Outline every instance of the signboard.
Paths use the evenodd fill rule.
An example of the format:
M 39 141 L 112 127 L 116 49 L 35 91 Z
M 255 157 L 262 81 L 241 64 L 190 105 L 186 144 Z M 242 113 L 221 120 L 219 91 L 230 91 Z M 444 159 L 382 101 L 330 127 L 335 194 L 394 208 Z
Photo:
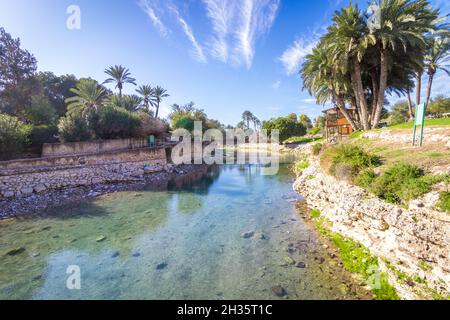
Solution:
M 413 136 L 413 146 L 417 145 L 416 144 L 416 137 L 417 127 L 420 126 L 420 146 L 422 146 L 423 142 L 423 137 L 424 127 L 426 108 L 426 104 L 424 103 L 416 106 L 415 117 L 414 127 Z

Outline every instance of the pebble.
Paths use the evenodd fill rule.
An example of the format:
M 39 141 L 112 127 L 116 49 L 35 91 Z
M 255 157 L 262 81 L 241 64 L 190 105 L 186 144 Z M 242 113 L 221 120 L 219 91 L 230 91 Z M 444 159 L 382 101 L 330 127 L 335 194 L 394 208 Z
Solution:
M 161 270 L 165 269 L 168 265 L 166 262 L 161 262 L 163 263 L 159 263 L 156 268 L 157 270 Z
M 296 267 L 299 268 L 304 269 L 302 268 L 306 268 L 306 264 L 304 262 L 300 262 L 298 263 L 297 263 Z
M 135 257 L 139 257 L 142 255 L 138 252 L 135 252 L 135 254 L 134 252 L 132 256 Z
M 118 258 L 116 257 L 120 256 L 120 253 L 117 251 L 116 251 L 112 253 L 111 257 L 114 258 Z
M 98 242 L 102 242 L 106 240 L 107 238 L 106 237 L 102 235 L 103 236 L 99 236 L 96 240 Z
M 15 248 L 8 251 L 5 255 L 11 256 L 15 256 L 20 254 L 26 251 L 25 247 L 18 247 L 20 248 Z
M 286 291 L 282 286 L 278 285 L 277 286 L 273 286 L 271 289 L 274 294 L 279 297 L 282 297 L 286 295 L 287 293 Z
M 288 265 L 294 265 L 296 263 L 295 260 L 288 256 L 287 256 L 283 258 L 285 259 L 284 260 L 287 264 Z
M 254 232 L 246 232 L 242 234 L 242 238 L 247 239 L 248 239 L 254 236 Z

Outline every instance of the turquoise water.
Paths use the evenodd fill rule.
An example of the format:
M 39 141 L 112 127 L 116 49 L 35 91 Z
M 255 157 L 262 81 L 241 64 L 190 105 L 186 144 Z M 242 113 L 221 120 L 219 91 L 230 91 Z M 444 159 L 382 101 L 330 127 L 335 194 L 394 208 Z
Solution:
M 23 220 L 5 220 L 0 223 L 0 298 L 7 299 L 272 299 L 280 298 L 271 290 L 275 286 L 283 286 L 287 295 L 282 299 L 344 299 L 362 296 L 361 290 L 352 279 L 329 255 L 313 229 L 303 221 L 295 208 L 295 202 L 300 197 L 292 191 L 293 176 L 287 166 L 283 166 L 277 176 L 260 175 L 262 168 L 254 165 L 231 165 L 210 168 L 173 181 L 157 190 L 148 190 L 140 192 L 123 192 L 102 196 L 74 207 L 50 211 L 41 216 Z M 67 278 L 66 269 L 73 264 L 80 267 L 81 290 L 69 290 L 66 285 Z M 304 263 L 304 268 L 295 267 L 292 260 Z

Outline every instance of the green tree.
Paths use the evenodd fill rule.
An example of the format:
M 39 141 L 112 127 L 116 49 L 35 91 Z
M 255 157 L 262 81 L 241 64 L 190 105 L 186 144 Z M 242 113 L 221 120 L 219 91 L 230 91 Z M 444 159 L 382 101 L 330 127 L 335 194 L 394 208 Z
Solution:
M 20 154 L 23 149 L 24 144 L 26 143 L 28 134 L 26 130 L 26 126 L 16 117 L 11 116 L 4 114 L 0 114 L 0 160 L 7 160 L 11 159 Z
M 298 120 L 299 122 L 303 124 L 305 128 L 309 129 L 313 128 L 311 119 L 305 114 L 301 114 Z
M 142 85 L 135 91 L 141 96 L 143 104 L 143 105 L 147 113 L 150 113 L 150 100 L 152 97 L 154 89 L 149 85 Z
M 84 115 L 92 111 L 96 112 L 102 104 L 104 100 L 107 96 L 107 92 L 104 87 L 100 86 L 95 80 L 87 79 L 81 79 L 76 86 L 70 90 L 76 96 L 66 99 L 66 103 L 68 104 L 68 113 L 80 113 Z
M 407 122 L 409 119 L 409 109 L 408 102 L 403 100 L 398 102 L 392 107 L 391 116 L 391 120 L 392 124 L 397 124 Z
M 430 44 L 428 53 L 425 57 L 425 62 L 429 78 L 427 90 L 426 103 L 428 105 L 430 101 L 431 94 L 434 77 L 437 71 L 441 70 L 449 76 L 450 76 L 450 40 L 447 38 L 443 38 L 439 37 L 432 39 Z
M 286 118 L 279 118 L 272 120 L 267 121 L 263 123 L 263 129 L 267 130 L 267 132 L 270 136 L 272 134 L 272 130 L 279 130 L 279 138 L 281 142 L 295 136 L 302 136 L 306 134 L 306 127 L 302 123 L 293 120 L 289 118 L 285 117 Z
M 246 129 L 250 129 L 250 121 L 251 123 L 254 117 L 253 113 L 247 110 L 248 111 L 244 111 L 242 115 L 242 120 L 246 125 Z
M 37 68 L 37 62 L 34 56 L 26 50 L 22 49 L 20 39 L 15 39 L 2 28 L 0 28 L 0 112 L 8 113 L 12 115 L 16 115 L 19 119 L 25 120 L 25 108 L 28 104 L 34 85 L 33 77 Z
M 166 98 L 170 96 L 167 92 L 167 90 L 159 86 L 157 86 L 153 91 L 152 97 L 150 101 L 151 105 L 156 108 L 156 111 L 155 118 L 158 118 L 159 115 L 160 105 L 164 98 Z
M 31 96 L 31 104 L 27 107 L 26 111 L 27 119 L 34 125 L 50 125 L 54 124 L 57 116 L 55 110 L 47 96 L 41 93 L 41 94 Z
M 439 95 L 432 99 L 431 102 L 428 107 L 428 112 L 438 117 L 440 117 L 444 114 L 446 113 L 450 113 L 450 98 L 447 98 L 442 95 Z
M 115 87 L 119 90 L 119 97 L 122 97 L 122 94 L 123 86 L 128 83 L 131 84 L 136 85 L 136 79 L 132 78 L 129 69 L 126 68 L 120 65 L 115 65 L 117 66 L 111 66 L 107 69 L 105 71 L 106 74 L 110 76 L 110 78 L 106 79 L 104 83 L 115 83 Z

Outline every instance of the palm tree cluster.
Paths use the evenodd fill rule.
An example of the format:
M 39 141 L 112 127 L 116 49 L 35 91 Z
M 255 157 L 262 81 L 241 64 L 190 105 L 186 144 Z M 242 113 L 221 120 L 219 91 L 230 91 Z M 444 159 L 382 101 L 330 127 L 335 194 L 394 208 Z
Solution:
M 125 84 L 132 84 L 136 86 L 136 79 L 132 78 L 129 69 L 119 65 L 120 66 L 112 66 L 104 71 L 110 77 L 102 84 L 114 83 L 119 95 L 110 94 L 107 89 L 96 81 L 91 79 L 83 79 L 70 91 L 76 96 L 66 99 L 69 113 L 80 111 L 82 115 L 92 111 L 98 111 L 98 108 L 103 105 L 114 106 L 123 108 L 130 112 L 134 112 L 142 110 L 153 116 L 153 112 L 150 107 L 154 107 L 156 111 L 153 117 L 158 118 L 160 106 L 163 99 L 169 97 L 166 90 L 159 86 L 153 88 L 149 85 L 142 85 L 136 91 L 137 95 L 123 95 L 123 89 Z
M 238 123 L 237 128 L 242 129 L 247 129 L 247 130 L 251 128 L 250 124 L 254 124 L 253 125 L 254 130 L 257 130 L 261 128 L 262 122 L 251 112 L 247 110 L 248 111 L 244 111 L 242 115 L 242 121 Z
M 420 104 L 420 82 L 422 73 L 427 70 L 430 80 L 426 101 L 429 101 L 433 78 L 437 70 L 449 71 L 445 65 L 449 58 L 449 25 L 445 23 L 446 18 L 440 18 L 440 10 L 433 9 L 427 0 L 379 0 L 372 15 L 359 9 L 358 5 L 352 4 L 335 13 L 332 24 L 313 50 L 306 58 L 300 72 L 305 87 L 321 106 L 330 101 L 341 111 L 355 130 L 367 130 L 377 127 L 381 118 L 387 95 L 396 94 L 400 96 L 407 94 L 410 99 L 410 92 L 415 86 L 419 93 L 415 103 Z M 356 111 L 350 113 L 349 108 Z

